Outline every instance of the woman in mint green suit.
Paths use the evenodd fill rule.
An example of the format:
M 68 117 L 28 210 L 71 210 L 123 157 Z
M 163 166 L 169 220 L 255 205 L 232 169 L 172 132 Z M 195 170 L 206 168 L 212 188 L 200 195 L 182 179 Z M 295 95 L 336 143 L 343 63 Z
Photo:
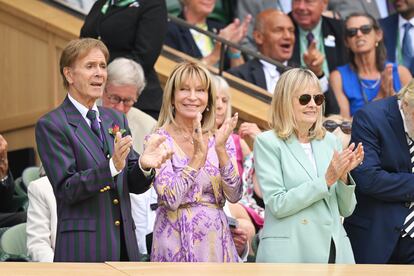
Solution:
M 265 222 L 258 249 L 256 262 L 292 263 L 354 263 L 353 253 L 349 240 L 341 222 L 341 216 L 346 217 L 352 214 L 356 204 L 355 193 L 355 183 L 348 173 L 362 162 L 364 155 L 362 144 L 352 145 L 341 151 L 341 143 L 333 134 L 326 132 L 322 125 L 322 110 L 324 99 L 318 79 L 310 70 L 296 68 L 283 73 L 277 84 L 271 105 L 272 116 L 271 121 L 272 129 L 259 135 L 256 139 L 254 149 L 256 172 L 265 203 Z

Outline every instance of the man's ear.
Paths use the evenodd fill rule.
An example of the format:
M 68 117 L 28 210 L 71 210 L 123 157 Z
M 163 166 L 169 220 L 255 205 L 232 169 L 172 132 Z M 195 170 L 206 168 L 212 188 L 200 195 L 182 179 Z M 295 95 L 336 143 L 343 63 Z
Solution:
M 256 30 L 253 33 L 253 37 L 256 44 L 257 45 L 262 45 L 263 43 L 263 34 L 260 32 Z
M 73 83 L 73 79 L 72 72 L 70 67 L 64 67 L 63 69 L 63 73 L 68 83 L 71 84 Z

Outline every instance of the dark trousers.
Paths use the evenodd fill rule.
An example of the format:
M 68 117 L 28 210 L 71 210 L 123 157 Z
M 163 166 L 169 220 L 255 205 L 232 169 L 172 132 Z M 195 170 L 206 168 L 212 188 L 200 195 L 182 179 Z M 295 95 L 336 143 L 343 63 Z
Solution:
M 410 236 L 406 236 L 404 237 L 400 237 L 394 250 L 388 262 L 390 264 L 414 264 L 414 238 L 408 237 Z
M 21 212 L 7 213 L 0 213 L 0 227 L 9 227 L 22 223 L 26 222 L 27 215 L 25 211 L 19 211 Z

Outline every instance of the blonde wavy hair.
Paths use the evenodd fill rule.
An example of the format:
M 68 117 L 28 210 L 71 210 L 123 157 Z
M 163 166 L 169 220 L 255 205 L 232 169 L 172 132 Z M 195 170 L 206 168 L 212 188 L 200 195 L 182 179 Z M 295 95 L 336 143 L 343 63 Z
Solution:
M 175 120 L 174 99 L 175 92 L 181 89 L 185 85 L 188 80 L 193 79 L 199 80 L 202 86 L 208 93 L 208 101 L 206 109 L 202 113 L 202 118 L 201 125 L 204 132 L 213 130 L 215 126 L 216 93 L 216 89 L 214 84 L 211 79 L 212 79 L 211 75 L 207 68 L 200 63 L 190 62 L 183 62 L 176 65 L 169 77 L 165 85 L 162 104 L 157 124 L 157 128 L 163 127 L 172 123 L 174 126 L 179 127 Z
M 309 87 L 317 87 L 321 91 L 319 80 L 313 72 L 307 69 L 299 68 L 293 68 L 283 73 L 277 83 L 273 96 L 271 104 L 270 127 L 275 130 L 276 135 L 282 139 L 288 139 L 292 135 L 298 133 L 298 127 L 294 113 L 293 104 L 296 95 L 300 92 L 305 93 Z M 324 103 L 320 113 L 318 116 L 316 121 L 309 131 L 308 139 L 322 139 L 325 135 L 326 131 L 322 124 L 323 122 L 323 117 Z

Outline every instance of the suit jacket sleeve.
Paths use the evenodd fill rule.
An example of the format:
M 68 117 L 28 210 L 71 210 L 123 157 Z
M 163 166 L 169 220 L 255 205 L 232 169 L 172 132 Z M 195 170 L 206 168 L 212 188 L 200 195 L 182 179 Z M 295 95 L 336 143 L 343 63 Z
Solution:
M 31 182 L 28 188 L 28 192 L 29 204 L 27 212 L 27 225 L 26 229 L 27 235 L 27 249 L 29 255 L 33 261 L 42 262 L 53 262 L 54 254 L 54 249 L 52 248 L 51 219 L 52 214 L 46 200 L 42 194 L 39 187 L 35 187 L 41 183 Z
M 310 206 L 314 203 L 328 196 L 329 193 L 324 176 L 316 179 L 307 181 L 287 191 L 284 181 L 283 164 L 282 156 L 283 154 L 281 146 L 274 143 L 275 139 L 266 139 L 266 136 L 260 135 L 256 139 L 254 146 L 255 167 L 259 183 L 262 190 L 266 209 L 270 211 L 276 218 L 281 218 L 293 215 L 302 210 Z M 292 170 L 296 169 L 292 166 L 290 166 Z
M 407 172 L 401 172 L 388 170 L 382 166 L 382 156 L 381 147 L 393 147 L 393 144 L 382 145 L 384 142 L 379 135 L 380 131 L 373 126 L 381 124 L 374 123 L 374 120 L 380 120 L 385 117 L 374 117 L 369 115 L 365 109 L 356 113 L 353 120 L 352 133 L 352 142 L 359 143 L 361 141 L 364 147 L 365 155 L 363 163 L 351 172 L 357 184 L 358 191 L 369 196 L 385 202 L 399 202 L 414 201 L 414 174 Z M 374 110 L 378 112 L 383 110 Z M 402 153 L 395 153 L 396 155 Z
M 161 0 L 148 0 L 145 2 L 146 8 L 137 24 L 135 46 L 132 52 L 132 58 L 138 62 L 143 67 L 145 72 L 152 69 L 161 51 L 167 29 L 167 13 L 165 1 Z

